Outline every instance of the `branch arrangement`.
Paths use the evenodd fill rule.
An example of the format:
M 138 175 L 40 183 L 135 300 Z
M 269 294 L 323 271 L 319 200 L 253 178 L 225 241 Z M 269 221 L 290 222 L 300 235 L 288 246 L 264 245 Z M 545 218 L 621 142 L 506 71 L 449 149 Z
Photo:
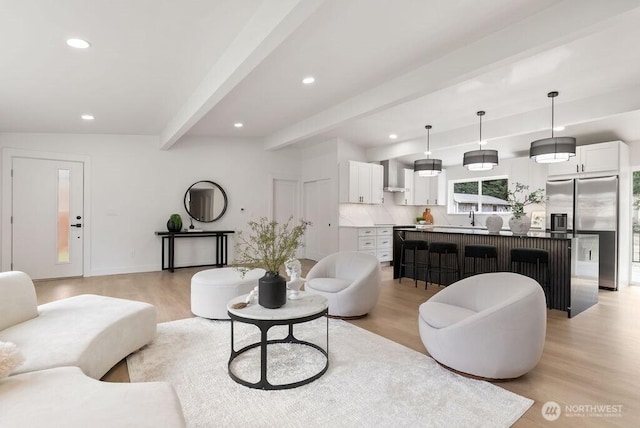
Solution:
M 261 217 L 258 221 L 248 221 L 249 233 L 241 232 L 237 233 L 237 242 L 235 246 L 235 265 L 249 268 L 262 267 L 268 272 L 277 274 L 281 266 L 290 258 L 294 256 L 296 249 L 302 246 L 302 240 L 307 228 L 312 222 L 300 219 L 297 225 L 293 226 L 293 217 L 289 218 L 286 223 L 280 224 L 275 221 L 270 221 L 265 217 Z

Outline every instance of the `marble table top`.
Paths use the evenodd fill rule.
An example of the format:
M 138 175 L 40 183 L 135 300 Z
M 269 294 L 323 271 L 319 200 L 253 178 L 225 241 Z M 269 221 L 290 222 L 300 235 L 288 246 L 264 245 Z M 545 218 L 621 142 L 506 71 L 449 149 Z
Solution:
M 235 298 L 229 301 L 227 305 L 227 310 L 231 313 L 239 317 L 256 320 L 290 320 L 314 315 L 328 308 L 328 302 L 325 297 L 300 291 L 298 300 L 288 300 L 281 308 L 271 309 L 262 307 L 258 303 L 257 297 L 253 299 L 247 307 L 240 309 L 234 309 L 230 307 L 234 304 L 245 301 L 247 294 Z

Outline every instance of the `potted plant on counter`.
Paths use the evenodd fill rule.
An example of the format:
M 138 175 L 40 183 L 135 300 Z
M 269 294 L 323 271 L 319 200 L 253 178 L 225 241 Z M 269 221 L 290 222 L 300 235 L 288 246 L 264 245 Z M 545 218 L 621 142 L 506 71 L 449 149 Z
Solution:
M 541 188 L 529 193 L 529 186 L 515 181 L 513 190 L 508 190 L 508 198 L 507 200 L 511 209 L 512 216 L 509 222 L 509 227 L 515 235 L 526 235 L 531 227 L 531 219 L 524 211 L 524 207 L 533 204 L 539 204 L 544 203 L 545 200 L 544 189 Z
M 259 280 L 258 299 L 260 305 L 267 308 L 278 308 L 286 303 L 286 280 L 279 275 L 279 271 L 286 261 L 294 256 L 296 249 L 302 245 L 302 240 L 307 228 L 312 223 L 301 219 L 295 226 L 292 217 L 282 224 L 262 217 L 256 221 L 248 221 L 248 231 L 242 231 L 237 234 L 237 242 L 235 246 L 235 258 L 234 263 L 241 272 L 251 268 L 260 267 L 265 269 L 266 275 Z

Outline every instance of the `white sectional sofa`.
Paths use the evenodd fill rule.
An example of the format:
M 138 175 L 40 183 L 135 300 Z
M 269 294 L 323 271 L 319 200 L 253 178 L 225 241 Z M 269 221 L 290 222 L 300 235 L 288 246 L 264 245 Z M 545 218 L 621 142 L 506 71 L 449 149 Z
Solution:
M 180 427 L 185 425 L 179 402 L 172 387 L 167 383 L 113 384 L 97 381 L 118 362 L 154 339 L 156 332 L 156 308 L 146 303 L 94 295 L 84 295 L 72 297 L 37 306 L 35 288 L 30 278 L 24 272 L 0 272 L 0 342 L 13 342 L 26 360 L 0 382 L 0 428 L 7 426 L 61 426 L 68 427 L 83 426 Z M 6 424 L 12 416 L 21 424 Z
M 98 381 L 87 376 L 77 367 L 62 367 L 9 376 L 0 381 L 0 428 L 28 427 L 33 428 L 45 427 L 50 428 L 101 428 L 124 427 L 137 428 L 184 427 L 185 424 L 180 403 L 171 385 L 165 382 L 131 383 L 112 383 Z

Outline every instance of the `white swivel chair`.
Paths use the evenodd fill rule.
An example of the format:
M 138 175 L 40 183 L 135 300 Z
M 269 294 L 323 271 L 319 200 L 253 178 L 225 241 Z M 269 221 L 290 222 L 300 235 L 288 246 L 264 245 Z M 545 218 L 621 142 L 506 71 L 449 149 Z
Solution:
M 507 379 L 519 377 L 535 367 L 542 355 L 546 331 L 546 302 L 543 290 L 535 280 L 522 275 L 506 272 L 499 272 L 472 276 L 449 285 L 420 306 L 418 320 L 421 339 L 430 355 L 441 364 L 457 371 L 479 377 L 491 379 Z
M 377 257 L 369 254 L 356 252 L 338 252 L 330 255 L 322 259 L 311 269 L 306 277 L 305 291 L 326 297 L 328 301 L 328 314 L 335 317 L 346 318 L 362 317 L 368 313 L 376 304 L 379 296 L 381 283 L 380 264 Z

